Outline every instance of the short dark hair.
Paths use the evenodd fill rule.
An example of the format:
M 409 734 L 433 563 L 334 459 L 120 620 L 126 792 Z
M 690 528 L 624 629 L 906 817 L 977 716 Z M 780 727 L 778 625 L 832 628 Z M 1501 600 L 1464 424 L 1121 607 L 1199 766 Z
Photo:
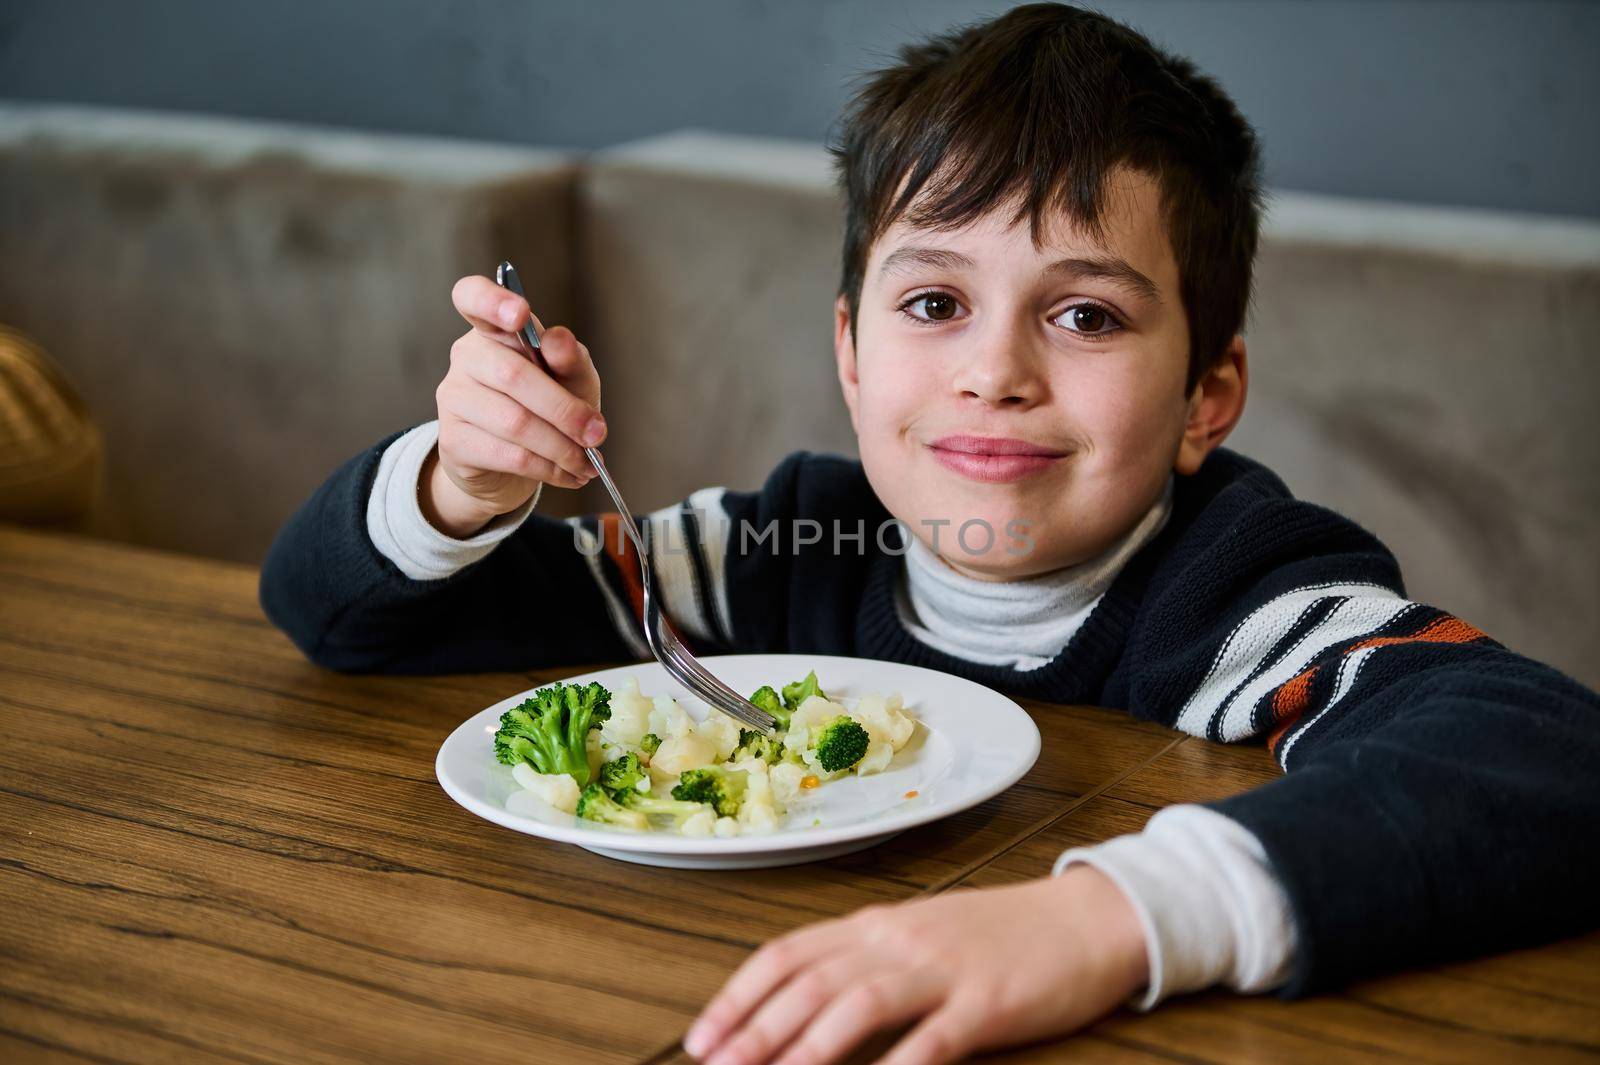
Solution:
M 936 229 L 964 226 L 1016 196 L 1021 201 L 1013 223 L 1027 216 L 1035 245 L 1041 244 L 1046 212 L 1055 209 L 1096 237 L 1103 233 L 1101 211 L 1106 175 L 1119 164 L 1149 174 L 1159 182 L 1167 236 L 1175 252 L 1190 335 L 1188 388 L 1219 360 L 1246 318 L 1262 207 L 1259 149 L 1254 131 L 1219 85 L 1188 61 L 1159 49 L 1142 34 L 1101 14 L 1063 4 L 1039 3 L 900 49 L 899 63 L 870 74 L 844 110 L 831 145 L 847 209 L 840 294 L 847 298 L 854 335 L 869 248 L 927 187 L 927 195 L 906 218 L 913 225 Z

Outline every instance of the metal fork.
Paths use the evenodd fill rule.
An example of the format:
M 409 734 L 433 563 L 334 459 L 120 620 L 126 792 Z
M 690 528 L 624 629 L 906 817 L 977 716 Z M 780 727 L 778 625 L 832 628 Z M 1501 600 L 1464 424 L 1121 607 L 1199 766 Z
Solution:
M 648 552 L 633 517 L 609 473 L 598 448 L 586 447 L 585 452 L 618 510 L 623 528 L 636 548 L 642 575 L 645 635 L 652 653 L 673 678 L 711 706 L 765 735 L 774 734 L 778 723 L 772 716 L 710 673 L 684 646 L 667 623 L 660 608 Z M 527 354 L 545 373 L 550 373 L 532 318 L 518 333 Z M 514 268 L 508 260 L 497 267 L 496 283 L 525 299 L 526 295 Z

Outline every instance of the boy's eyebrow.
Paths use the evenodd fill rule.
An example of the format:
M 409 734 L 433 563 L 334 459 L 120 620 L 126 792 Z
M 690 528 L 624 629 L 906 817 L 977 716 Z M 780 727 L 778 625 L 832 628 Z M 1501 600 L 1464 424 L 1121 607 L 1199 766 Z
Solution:
M 1082 258 L 1072 258 L 1060 260 L 1045 268 L 1044 274 L 1075 279 L 1094 279 L 1107 281 L 1153 303 L 1161 303 L 1158 286 L 1149 278 L 1124 260 L 1113 257 L 1092 259 Z
M 948 270 L 969 270 L 975 268 L 976 263 L 965 255 L 951 250 L 928 247 L 907 246 L 899 248 L 889 254 L 882 263 L 879 273 L 881 278 L 896 272 L 908 272 L 909 268 L 917 266 Z
M 1112 258 L 1069 258 L 1056 261 L 1042 271 L 1048 276 L 1058 276 L 1073 279 L 1095 279 L 1110 282 L 1154 303 L 1161 303 L 1159 288 L 1151 279 L 1122 259 Z M 918 267 L 956 271 L 976 269 L 976 263 L 968 256 L 952 250 L 929 247 L 908 246 L 896 249 L 885 258 L 879 270 L 880 277 Z

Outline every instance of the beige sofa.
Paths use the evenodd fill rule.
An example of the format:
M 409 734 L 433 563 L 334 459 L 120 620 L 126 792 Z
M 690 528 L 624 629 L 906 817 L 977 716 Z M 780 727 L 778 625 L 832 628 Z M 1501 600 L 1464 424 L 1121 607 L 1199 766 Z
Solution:
M 830 329 L 841 221 L 822 147 L 687 131 L 574 159 L 561 153 L 198 118 L 14 105 L 0 107 L 0 319 L 40 338 L 76 378 L 105 430 L 111 481 L 97 526 L 108 536 L 257 561 L 280 520 L 340 460 L 385 433 L 431 416 L 432 394 L 460 325 L 447 300 L 453 278 L 513 258 L 547 322 L 572 322 L 591 348 L 605 378 L 611 468 L 637 508 L 664 505 L 707 483 L 754 487 L 780 456 L 796 448 L 850 452 L 853 440 L 832 373 Z M 1384 538 L 1401 557 L 1413 596 L 1449 608 L 1511 645 L 1600 685 L 1600 453 L 1588 426 L 1600 389 L 1600 223 L 1348 201 L 1283 193 L 1274 198 L 1248 337 L 1253 367 L 1249 411 L 1230 444 L 1273 465 L 1299 494 L 1348 513 Z M 601 505 L 591 489 L 546 497 L 552 514 Z

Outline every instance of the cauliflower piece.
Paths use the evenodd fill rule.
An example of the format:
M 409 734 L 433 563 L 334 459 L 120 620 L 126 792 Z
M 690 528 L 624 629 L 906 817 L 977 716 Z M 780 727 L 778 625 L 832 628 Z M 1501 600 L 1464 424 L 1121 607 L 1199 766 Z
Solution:
M 801 767 L 788 763 L 770 766 L 762 758 L 748 757 L 731 764 L 732 768 L 747 772 L 745 795 L 736 817 L 742 834 L 768 833 L 776 829 L 786 806 L 786 796 L 799 794 L 799 781 L 805 774 Z M 775 778 L 784 780 L 784 795 L 780 796 Z
M 685 836 L 700 837 L 710 837 L 713 833 L 717 819 L 714 812 L 708 807 L 691 815 L 683 821 L 679 828 L 680 833 Z
M 581 792 L 573 777 L 566 773 L 540 774 L 525 762 L 519 762 L 512 767 L 512 775 L 517 783 L 553 808 L 570 814 L 574 812 Z
M 862 696 L 852 717 L 866 729 L 874 741 L 886 741 L 892 744 L 894 751 L 899 751 L 909 742 L 915 730 L 916 723 L 914 718 L 903 711 L 899 694 L 895 693 L 887 697 L 875 693 Z
M 685 770 L 712 765 L 717 761 L 716 750 L 710 740 L 690 732 L 664 741 L 651 760 L 650 767 L 652 779 L 657 778 L 657 771 L 674 779 Z
M 827 722 L 837 716 L 848 712 L 842 705 L 820 696 L 813 695 L 807 698 L 792 714 L 790 723 L 791 729 L 798 727 L 806 727 Z
M 741 806 L 737 818 L 741 830 L 747 833 L 766 833 L 774 830 L 778 823 L 778 814 L 771 803 L 754 801 L 747 794 L 747 798 Z
M 867 752 L 855 766 L 855 772 L 859 775 L 868 775 L 882 771 L 888 767 L 895 753 L 895 749 L 891 741 L 875 739 L 869 745 Z
M 647 730 L 663 741 L 688 735 L 695 725 L 693 719 L 675 700 L 668 696 L 658 696 L 654 699 L 652 709 L 648 716 Z
M 616 747 L 637 748 L 644 734 L 649 731 L 649 720 L 652 708 L 651 701 L 639 692 L 637 679 L 629 677 L 613 692 L 610 702 L 611 717 L 601 724 L 600 735 L 604 741 Z
M 776 805 L 787 807 L 796 801 L 802 793 L 800 782 L 807 774 L 806 768 L 792 762 L 784 762 L 770 768 L 766 775 Z
M 739 835 L 739 822 L 731 817 L 719 817 L 714 824 L 714 831 L 716 836 L 720 838 L 730 838 Z
M 761 758 L 747 757 L 728 764 L 731 769 L 745 771 L 747 774 L 744 804 L 755 803 L 774 807 L 774 813 L 781 813 L 783 805 L 776 795 L 771 778 L 772 767 Z
M 705 719 L 694 726 L 693 733 L 709 740 L 716 748 L 716 760 L 720 762 L 729 758 L 738 747 L 740 728 L 734 720 L 718 710 L 710 709 Z

